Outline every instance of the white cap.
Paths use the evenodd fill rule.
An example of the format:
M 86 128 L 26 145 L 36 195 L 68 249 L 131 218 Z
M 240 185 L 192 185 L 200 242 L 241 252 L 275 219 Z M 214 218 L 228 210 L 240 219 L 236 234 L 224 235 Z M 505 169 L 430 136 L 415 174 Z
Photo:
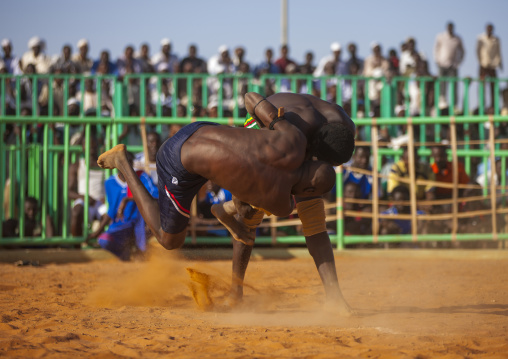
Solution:
M 376 41 L 372 41 L 370 45 L 372 50 L 377 47 L 379 46 L 380 48 L 380 44 Z
M 218 48 L 218 52 L 221 54 L 225 52 L 228 52 L 229 50 L 228 46 L 226 45 L 222 45 Z
M 41 46 L 41 39 L 37 36 L 33 37 L 28 41 L 28 48 L 32 48 L 36 46 Z
M 2 38 L 1 45 L 2 47 L 11 46 L 12 44 L 10 40 L 11 39 L 4 38 L 3 40 Z
M 336 42 L 333 42 L 330 47 L 331 51 L 337 51 L 341 50 L 341 46 L 340 43 Z
M 161 46 L 169 45 L 171 44 L 171 40 L 168 38 L 163 38 L 160 43 Z
M 88 46 L 88 40 L 83 38 L 84 39 L 80 39 L 77 43 L 77 47 L 80 48 L 84 46 Z

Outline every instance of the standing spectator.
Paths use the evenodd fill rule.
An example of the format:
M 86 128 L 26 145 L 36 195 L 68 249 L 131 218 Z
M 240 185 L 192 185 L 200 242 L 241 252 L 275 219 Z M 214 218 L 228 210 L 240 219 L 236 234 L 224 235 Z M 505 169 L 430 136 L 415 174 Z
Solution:
M 381 47 L 379 43 L 375 42 L 371 44 L 372 54 L 365 59 L 363 75 L 367 77 L 373 77 L 378 78 L 385 77 L 390 78 L 391 75 L 390 70 L 390 65 L 388 61 L 382 56 Z M 374 102 L 374 106 L 379 105 L 381 91 L 383 87 L 383 81 L 370 80 L 369 82 L 368 93 L 369 99 Z
M 314 55 L 312 51 L 307 51 L 305 55 L 305 62 L 301 65 L 299 67 L 299 73 L 304 74 L 313 74 L 316 68 L 313 63 Z
M 357 74 L 358 73 L 362 73 L 363 71 L 363 67 L 364 63 L 363 59 L 357 57 L 357 47 L 355 43 L 349 43 L 348 46 L 348 51 L 350 55 L 349 59 L 346 63 L 346 68 L 347 74 L 352 74 L 352 68 L 356 69 Z
M 115 74 L 117 73 L 117 69 L 116 65 L 112 62 L 110 60 L 110 55 L 108 50 L 103 50 L 100 55 L 99 59 L 95 61 L 94 62 L 91 69 L 92 74 L 101 74 L 99 75 Z
M 401 54 L 399 66 L 400 70 L 400 74 L 403 76 L 409 76 L 415 72 L 416 68 L 418 54 L 416 50 L 416 43 L 414 38 L 409 37 L 403 47 L 403 50 Z
M 106 208 L 103 203 L 105 198 L 104 183 L 104 176 L 105 172 L 97 165 L 98 153 L 98 142 L 94 135 L 90 137 L 90 143 L 86 143 L 86 138 L 83 134 L 81 141 L 83 153 L 88 145 L 90 152 L 89 164 L 90 163 L 88 190 L 89 198 L 88 217 L 89 223 L 95 220 L 101 220 L 102 215 L 106 213 Z M 85 199 L 87 170 L 84 156 L 77 161 L 69 166 L 69 198 L 74 200 L 71 213 L 71 235 L 80 237 L 83 233 L 84 199 Z
M 6 69 L 9 74 L 20 74 L 19 61 L 20 61 L 17 57 L 12 54 L 12 42 L 8 39 L 3 39 L 1 42 L 3 53 L 3 57 L 0 58 L 0 62 L 4 62 L 3 63 Z
M 335 69 L 334 73 L 338 75 L 343 75 L 347 74 L 347 68 L 345 63 L 341 59 L 341 45 L 337 42 L 333 42 L 330 47 L 332 54 L 326 56 L 321 59 L 313 74 L 316 77 L 325 75 L 325 66 L 330 62 L 334 64 L 334 69 Z
M 118 74 L 121 78 L 127 73 L 141 73 L 141 67 L 137 59 L 134 58 L 134 49 L 132 45 L 128 45 L 125 49 L 123 55 L 118 58 L 117 63 Z
M 210 117 L 217 117 L 217 107 L 220 100 L 222 100 L 223 108 L 226 112 L 228 116 L 232 115 L 232 110 L 235 105 L 233 98 L 232 80 L 227 78 L 222 79 L 222 99 L 218 99 L 218 94 L 221 83 L 216 77 L 209 77 L 207 83 L 210 89 L 209 108 L 211 112 Z M 234 73 L 235 69 L 229 54 L 229 48 L 225 45 L 221 45 L 218 50 L 218 54 L 211 57 L 208 61 L 208 70 L 210 75 L 218 75 L 222 74 L 225 75 Z
M 167 63 L 168 67 L 170 73 L 178 73 L 178 65 L 179 65 L 177 56 L 171 53 L 171 48 L 172 44 L 170 39 L 165 38 L 160 41 L 161 47 L 161 51 L 152 57 L 152 65 L 157 69 L 161 63 Z
M 145 73 L 155 73 L 155 71 L 150 58 L 149 53 L 149 46 L 147 43 L 143 43 L 140 48 L 140 51 L 136 59 L 140 67 L 140 72 Z
M 35 68 L 37 74 L 44 74 L 48 73 L 50 64 L 50 59 L 43 53 L 42 48 L 43 44 L 42 40 L 38 37 L 34 37 L 29 40 L 28 45 L 29 51 L 24 54 L 20 62 L 20 67 L 23 72 L 28 65 L 29 64 L 34 64 Z
M 104 183 L 108 206 L 108 211 L 102 214 L 100 226 L 96 231 L 90 234 L 88 239 L 98 238 L 98 244 L 118 257 L 121 261 L 128 261 L 131 257 L 131 251 L 134 244 L 140 252 L 145 252 L 146 248 L 146 240 L 145 223 L 133 199 L 128 197 L 128 187 L 124 177 L 120 172 L 108 178 Z M 140 172 L 139 178 L 152 197 L 158 198 L 158 190 L 146 173 Z M 131 166 L 134 157 L 131 152 L 127 152 L 127 158 Z M 107 232 L 102 232 L 107 224 L 109 226 Z
M 458 68 L 464 58 L 465 51 L 464 50 L 461 38 L 454 33 L 454 24 L 450 21 L 447 25 L 447 31 L 444 32 L 437 35 L 434 47 L 434 58 L 438 67 L 439 71 L 438 75 L 442 77 L 458 77 Z M 446 101 L 447 87 L 446 82 L 441 82 L 440 91 L 440 101 Z M 455 96 L 454 99 L 454 103 L 449 105 L 457 106 L 456 105 L 458 97 L 457 90 L 457 82 L 452 82 Z
M 234 55 L 232 60 L 237 72 L 238 72 L 241 65 L 241 64 L 245 64 L 246 65 L 242 66 L 242 70 L 245 70 L 248 66 L 250 69 L 250 66 L 248 62 L 244 60 L 245 54 L 245 48 L 242 46 L 237 46 L 234 51 Z
M 399 60 L 396 49 L 393 48 L 389 50 L 388 60 L 389 62 L 389 67 L 390 71 L 393 76 L 398 76 L 400 73 L 399 64 Z
M 281 57 L 279 58 L 275 61 L 275 65 L 279 66 L 280 73 L 286 73 L 286 68 L 289 64 L 293 64 L 296 65 L 296 64 L 293 60 L 288 57 L 289 53 L 289 49 L 288 45 L 284 44 L 285 45 L 282 45 L 280 49 L 281 53 Z
M 453 183 L 453 164 L 447 158 L 446 148 L 443 146 L 436 146 L 432 148 L 432 155 L 434 162 L 431 167 L 437 182 Z M 438 184 L 435 189 L 435 199 L 441 199 L 452 198 L 452 188 L 439 187 Z M 458 162 L 458 184 L 469 184 L 469 177 L 465 171 L 464 166 L 461 162 Z M 459 190 L 459 196 L 462 196 L 462 190 Z
M 50 68 L 50 72 L 55 72 L 53 71 L 58 70 L 64 73 L 79 73 L 80 71 L 77 66 L 71 58 L 71 52 L 72 52 L 70 44 L 65 44 L 62 49 L 62 54 L 55 59 L 52 64 Z
M 488 77 L 493 78 L 497 78 L 497 74 L 496 70 L 499 66 L 500 71 L 503 69 L 501 47 L 499 38 L 493 34 L 494 26 L 491 24 L 487 24 L 486 28 L 486 32 L 480 35 L 477 40 L 477 47 L 476 45 L 477 57 L 480 65 L 479 76 L 481 80 L 483 80 Z M 494 98 L 496 95 L 494 91 L 496 83 L 492 82 L 490 84 L 491 108 L 494 104 Z M 485 98 L 483 100 L 485 104 Z
M 265 50 L 265 60 L 263 61 L 255 68 L 254 73 L 256 77 L 260 77 L 263 74 L 278 74 L 280 71 L 278 66 L 273 63 L 273 51 L 270 47 Z
M 80 39 L 77 44 L 78 51 L 79 52 L 73 55 L 72 60 L 78 66 L 79 70 L 78 72 L 83 74 L 88 74 L 91 70 L 93 65 L 93 61 L 88 57 L 89 45 L 87 39 Z
M 200 73 L 207 73 L 207 66 L 206 61 L 201 58 L 197 57 L 197 51 L 198 52 L 196 44 L 190 44 L 188 51 L 188 56 L 181 60 L 179 68 L 179 72 L 184 72 L 184 68 L 188 62 L 189 64 L 190 62 L 192 71 L 189 72 Z

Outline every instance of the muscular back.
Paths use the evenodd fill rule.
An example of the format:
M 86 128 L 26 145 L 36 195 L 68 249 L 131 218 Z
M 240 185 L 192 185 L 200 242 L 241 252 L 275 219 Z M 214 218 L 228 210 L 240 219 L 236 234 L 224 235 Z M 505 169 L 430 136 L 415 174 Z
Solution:
M 205 126 L 196 131 L 182 146 L 181 157 L 183 166 L 190 172 L 209 179 L 228 190 L 240 200 L 265 209 L 277 215 L 285 216 L 291 211 L 290 195 L 293 184 L 298 181 L 296 169 L 300 167 L 305 157 L 305 148 L 301 144 L 301 139 L 296 139 L 280 131 L 263 131 L 223 126 Z
M 354 123 L 341 106 L 322 100 L 315 96 L 304 94 L 282 93 L 278 93 L 266 98 L 276 107 L 284 107 L 286 117 L 289 121 L 303 132 L 308 141 L 319 127 L 326 123 L 337 122 L 343 123 L 349 127 L 354 135 L 356 130 Z

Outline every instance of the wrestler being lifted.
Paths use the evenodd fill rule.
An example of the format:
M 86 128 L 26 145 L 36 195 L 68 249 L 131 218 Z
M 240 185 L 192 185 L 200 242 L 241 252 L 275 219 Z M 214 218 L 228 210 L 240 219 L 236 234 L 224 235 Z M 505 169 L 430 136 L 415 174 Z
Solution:
M 196 122 L 185 126 L 159 148 L 156 159 L 157 165 L 159 196 L 158 200 L 152 198 L 143 185 L 127 160 L 124 145 L 118 145 L 101 155 L 97 163 L 103 168 L 117 168 L 124 176 L 140 211 L 147 224 L 161 245 L 168 250 L 179 248 L 183 245 L 190 216 L 190 207 L 192 200 L 204 183 L 209 180 L 228 190 L 239 200 L 264 209 L 278 216 L 287 216 L 292 212 L 294 204 L 292 195 L 304 196 L 320 195 L 329 191 L 335 183 L 335 171 L 329 164 L 319 161 L 305 161 L 305 135 L 296 127 L 286 121 L 282 109 L 278 111 L 273 105 L 266 116 L 271 118 L 270 126 L 274 131 L 263 131 L 225 126 L 210 122 Z M 239 226 L 235 237 L 252 241 L 253 233 Z
M 278 93 L 265 99 L 257 93 L 251 92 L 245 95 L 246 108 L 253 118 L 246 121 L 246 127 L 256 127 L 266 129 L 258 132 L 270 135 L 272 129 L 273 113 L 277 107 L 284 107 L 286 121 L 299 129 L 306 139 L 300 142 L 300 148 L 305 150 L 305 160 L 317 159 L 333 165 L 339 165 L 349 160 L 354 150 L 355 125 L 345 111 L 339 105 L 325 101 L 311 95 L 287 93 Z M 332 245 L 326 227 L 324 202 L 320 195 L 314 192 L 314 196 L 295 196 L 296 206 L 309 252 L 313 258 L 325 289 L 327 302 L 330 308 L 342 315 L 348 315 L 352 312 L 342 295 L 338 281 Z M 211 210 L 221 222 L 225 224 L 237 240 L 233 242 L 233 272 L 230 298 L 232 303 L 240 301 L 243 296 L 243 283 L 251 252 L 253 233 L 262 220 L 265 213 L 242 202 L 234 197 L 233 201 L 220 205 L 214 205 Z M 243 224 L 250 229 L 249 235 L 243 238 L 237 238 L 237 233 L 242 233 Z M 275 128 L 282 132 L 292 127 L 286 126 Z M 255 149 L 250 152 L 254 154 Z

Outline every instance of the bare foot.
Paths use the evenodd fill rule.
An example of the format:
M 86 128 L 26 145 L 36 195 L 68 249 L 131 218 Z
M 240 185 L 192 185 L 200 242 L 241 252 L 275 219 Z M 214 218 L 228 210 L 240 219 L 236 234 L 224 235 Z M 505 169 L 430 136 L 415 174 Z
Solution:
M 211 211 L 216 218 L 226 227 L 233 237 L 234 239 L 243 243 L 246 245 L 253 246 L 255 238 L 255 232 L 250 231 L 244 224 L 236 220 L 234 216 L 227 214 L 224 209 L 223 204 L 216 204 L 211 207 Z
M 97 162 L 101 168 L 112 169 L 117 167 L 118 160 L 125 158 L 126 160 L 126 147 L 124 144 L 120 144 L 107 151 L 100 155 Z

